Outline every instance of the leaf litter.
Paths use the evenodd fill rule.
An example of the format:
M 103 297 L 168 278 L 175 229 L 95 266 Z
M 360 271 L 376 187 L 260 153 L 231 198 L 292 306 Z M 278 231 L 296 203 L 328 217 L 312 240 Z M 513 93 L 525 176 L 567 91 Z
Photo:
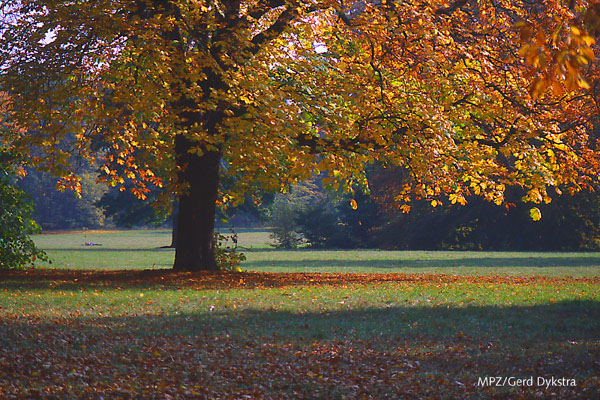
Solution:
M 56 291 L 80 288 L 101 296 L 133 287 L 142 308 L 130 315 L 111 314 L 82 317 L 78 308 L 59 319 L 33 313 L 23 315 L 7 314 L 0 307 L 0 398 L 71 398 L 75 399 L 144 398 L 152 399 L 257 398 L 355 398 L 359 399 L 414 398 L 593 398 L 600 394 L 600 336 L 593 330 L 576 335 L 570 331 L 557 337 L 546 337 L 534 328 L 534 337 L 518 338 L 509 325 L 519 323 L 492 308 L 470 311 L 465 315 L 472 319 L 481 312 L 491 312 L 507 326 L 490 330 L 475 328 L 451 316 L 461 311 L 431 305 L 432 318 L 407 322 L 397 335 L 380 333 L 369 337 L 348 333 L 330 334 L 337 331 L 328 325 L 349 320 L 378 326 L 366 333 L 374 333 L 386 323 L 380 318 L 403 318 L 404 309 L 388 304 L 380 310 L 341 309 L 352 304 L 354 288 L 368 286 L 376 290 L 387 283 L 400 283 L 417 287 L 430 285 L 458 290 L 470 290 L 461 284 L 489 285 L 519 288 L 528 286 L 556 288 L 557 294 L 574 283 L 593 287 L 600 282 L 600 278 L 585 278 L 525 276 L 453 276 L 449 275 L 273 273 L 244 272 L 194 273 L 165 271 L 74 271 L 49 269 L 1 273 L 0 283 L 13 283 L 1 296 L 14 289 L 14 283 L 34 292 L 40 288 Z M 214 294 L 241 289 L 277 290 L 277 296 L 285 301 L 296 301 L 300 289 L 317 299 L 317 287 L 343 290 L 345 296 L 331 300 L 336 307 L 300 316 L 281 310 L 236 310 L 232 306 L 225 312 L 211 303 L 203 310 L 220 321 L 217 327 L 194 314 L 160 313 L 153 312 L 152 290 L 205 290 Z M 577 387 L 479 387 L 476 382 L 479 376 L 488 375 L 549 377 L 576 373 Z M 591 323 L 600 317 L 599 303 L 595 300 L 581 308 Z M 448 325 L 441 335 L 429 332 L 437 317 L 460 325 Z M 561 308 L 531 308 L 534 320 L 537 309 L 542 311 L 542 318 L 561 312 Z M 177 300 L 182 307 L 192 302 L 182 294 Z M 253 327 L 248 322 L 263 324 L 260 330 Z

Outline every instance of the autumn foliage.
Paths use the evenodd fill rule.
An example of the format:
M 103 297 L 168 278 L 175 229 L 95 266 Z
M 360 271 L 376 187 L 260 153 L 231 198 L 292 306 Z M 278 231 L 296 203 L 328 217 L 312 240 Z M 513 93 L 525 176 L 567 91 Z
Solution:
M 591 187 L 597 172 L 596 138 L 588 132 L 597 113 L 595 92 L 597 63 L 593 33 L 594 7 L 586 2 L 483 1 L 479 2 L 309 1 L 109 1 L 85 2 L 25 0 L 2 5 L 4 31 L 0 47 L 2 70 L 0 89 L 11 93 L 14 118 L 27 131 L 10 145 L 31 157 L 31 162 L 63 176 L 63 187 L 79 188 L 74 160 L 91 159 L 101 164 L 102 179 L 116 186 L 128 185 L 139 198 L 147 196 L 149 184 L 180 194 L 180 230 L 175 265 L 179 269 L 215 269 L 213 232 L 215 204 L 237 204 L 254 185 L 280 191 L 321 171 L 329 171 L 331 187 L 341 185 L 351 192 L 365 185 L 364 164 L 375 161 L 408 169 L 412 178 L 395 198 L 406 212 L 414 198 L 463 205 L 471 194 L 503 205 L 505 191 L 510 184 L 523 187 L 527 200 L 542 203 L 550 200 L 549 191 L 578 190 Z M 227 192 L 219 191 L 219 178 L 224 175 L 238 176 L 236 187 Z M 532 218 L 540 218 L 539 210 L 533 209 Z

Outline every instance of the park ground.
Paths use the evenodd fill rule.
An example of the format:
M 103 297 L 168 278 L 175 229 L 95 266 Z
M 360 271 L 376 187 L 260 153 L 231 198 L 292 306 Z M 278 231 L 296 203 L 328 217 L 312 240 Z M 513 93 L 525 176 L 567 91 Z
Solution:
M 325 399 L 346 398 L 600 398 L 600 253 L 403 252 L 364 250 L 348 251 L 278 250 L 268 247 L 268 234 L 261 231 L 241 231 L 240 240 L 248 259 L 242 266 L 245 272 L 187 273 L 169 271 L 174 250 L 159 248 L 170 242 L 169 231 L 74 232 L 39 236 L 34 238 L 54 261 L 52 265 L 40 264 L 33 270 L 0 273 L 0 398 L 321 398 Z M 485 378 L 503 377 L 499 385 L 482 383 Z

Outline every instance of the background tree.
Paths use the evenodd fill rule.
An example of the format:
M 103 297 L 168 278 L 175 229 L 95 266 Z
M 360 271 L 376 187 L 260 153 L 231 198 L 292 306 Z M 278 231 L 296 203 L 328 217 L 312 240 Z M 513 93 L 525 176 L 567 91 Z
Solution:
M 376 205 L 369 195 L 362 190 L 358 190 L 353 194 L 340 190 L 336 192 L 323 188 L 322 179 L 326 176 L 318 176 L 306 182 L 293 185 L 288 193 L 277 195 L 271 210 L 271 221 L 272 237 L 275 241 L 275 247 L 292 248 L 302 245 L 315 248 L 358 248 L 379 247 L 373 240 L 372 229 L 378 225 L 378 210 Z
M 99 199 L 94 203 L 97 207 L 101 208 L 105 217 L 110 217 L 116 226 L 128 228 L 147 226 L 158 227 L 164 225 L 167 221 L 168 217 L 152 206 L 151 202 L 156 200 L 152 195 L 148 196 L 148 201 L 137 198 L 134 194 L 129 191 L 122 191 L 114 189 L 107 192 Z
M 395 199 L 400 202 L 449 194 L 452 203 L 464 203 L 471 194 L 502 204 L 506 187 L 519 184 L 530 201 L 542 202 L 549 198 L 548 189 L 559 185 L 578 191 L 596 175 L 597 159 L 584 128 L 590 116 L 597 114 L 593 89 L 596 63 L 583 53 L 589 66 L 579 85 L 561 85 L 562 91 L 548 89 L 517 52 L 523 33 L 514 27 L 519 21 L 538 23 L 573 11 L 561 2 L 536 3 L 507 1 L 485 2 L 359 2 L 274 0 L 189 2 L 160 0 L 75 2 L 67 1 L 23 0 L 15 4 L 3 3 L 0 88 L 12 94 L 11 108 L 16 121 L 28 130 L 12 146 L 33 155 L 33 162 L 64 177 L 63 184 L 78 189 L 77 177 L 69 168 L 70 157 L 98 158 L 106 180 L 122 185 L 127 178 L 136 183 L 131 191 L 142 199 L 148 195 L 147 184 L 165 186 L 179 194 L 179 225 L 174 269 L 216 269 L 213 234 L 216 204 L 237 204 L 250 185 L 259 184 L 271 191 L 328 170 L 331 187 L 340 184 L 350 191 L 365 182 L 364 164 L 374 160 L 408 169 L 413 178 Z M 236 189 L 218 192 L 220 175 L 240 175 Z M 595 41 L 582 37 L 577 52 L 591 50 Z M 68 134 L 77 139 L 68 151 L 60 144 Z M 564 32 L 559 37 L 567 43 L 570 33 Z
M 40 228 L 32 218 L 33 208 L 30 198 L 24 192 L 14 185 L 15 176 L 18 172 L 23 175 L 24 171 L 20 166 L 23 160 L 18 160 L 17 156 L 7 149 L 6 145 L 19 130 L 9 119 L 10 115 L 6 108 L 8 98 L 5 93 L 0 93 L 0 269 L 11 269 L 24 267 L 28 263 L 32 264 L 38 257 L 43 260 L 47 260 L 45 253 L 37 249 L 29 235 L 40 232 Z
M 40 228 L 32 218 L 33 208 L 30 198 L 24 192 L 14 185 L 14 177 L 11 170 L 12 156 L 0 149 L 0 269 L 9 269 L 20 268 L 28 264 L 32 264 L 37 258 L 46 259 L 45 254 L 36 248 L 29 235 L 41 232 Z
M 58 178 L 48 173 L 40 172 L 32 168 L 26 168 L 26 174 L 15 181 L 16 186 L 26 192 L 34 201 L 34 218 L 44 230 L 81 229 L 96 229 L 104 227 L 107 221 L 101 209 L 96 204 L 107 190 L 105 185 L 96 184 L 97 174 L 92 170 L 80 173 L 81 183 L 81 191 L 78 195 L 69 190 L 57 191 Z
M 597 190 L 583 190 L 573 195 L 562 194 L 558 187 L 550 195 L 552 200 L 538 205 L 528 200 L 529 194 L 522 187 L 510 186 L 505 191 L 505 204 L 498 205 L 476 196 L 468 197 L 466 206 L 452 201 L 446 196 L 414 201 L 409 214 L 399 212 L 399 204 L 394 200 L 411 178 L 410 172 L 402 168 L 388 168 L 374 167 L 369 175 L 372 200 L 378 205 L 381 223 L 376 225 L 371 231 L 372 241 L 382 248 L 391 249 L 434 250 L 516 250 L 577 251 L 598 249 L 600 244 L 600 195 Z M 532 220 L 531 210 L 533 206 L 544 216 L 539 220 Z
M 371 232 L 372 240 L 379 248 L 409 250 L 475 250 L 518 251 L 597 251 L 600 247 L 600 199 L 598 194 L 585 191 L 572 196 L 568 194 L 555 197 L 551 203 L 538 206 L 544 217 L 538 221 L 531 220 L 530 212 L 531 204 L 519 202 L 521 195 L 507 194 L 518 200 L 513 207 L 508 208 L 490 203 L 480 198 L 469 198 L 466 206 L 446 204 L 433 208 L 428 201 L 417 201 L 413 203 L 411 212 L 407 215 L 389 210 L 384 214 L 389 216 L 384 223 L 375 227 Z
M 271 223 L 277 246 L 282 247 L 292 247 L 298 244 L 320 248 L 375 248 L 413 250 L 518 250 L 569 251 L 596 250 L 600 248 L 600 196 L 597 191 L 582 191 L 573 195 L 553 193 L 551 203 L 536 206 L 544 217 L 538 221 L 531 219 L 531 208 L 534 204 L 522 200 L 527 194 L 522 188 L 510 187 L 506 189 L 506 204 L 497 205 L 476 196 L 468 197 L 466 205 L 453 204 L 446 198 L 438 197 L 432 207 L 432 200 L 420 200 L 411 202 L 411 213 L 401 213 L 396 197 L 410 178 L 409 172 L 401 168 L 385 168 L 375 165 L 368 168 L 369 194 L 359 190 L 353 195 L 343 192 L 333 192 L 322 187 L 319 176 L 307 182 L 294 185 L 288 193 L 277 195 Z M 294 238 L 291 246 L 285 238 Z

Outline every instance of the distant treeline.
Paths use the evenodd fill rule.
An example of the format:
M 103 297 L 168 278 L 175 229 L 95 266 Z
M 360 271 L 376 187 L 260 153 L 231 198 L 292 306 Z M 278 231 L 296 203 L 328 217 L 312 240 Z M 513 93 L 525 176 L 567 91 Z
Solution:
M 34 219 L 45 231 L 54 230 L 120 228 L 151 227 L 171 227 L 173 218 L 172 213 L 173 204 L 160 208 L 154 207 L 158 193 L 155 187 L 146 200 L 140 200 L 129 190 L 124 191 L 97 182 L 98 172 L 88 166 L 86 171 L 80 174 L 82 190 L 80 198 L 72 191 L 57 191 L 57 177 L 29 168 L 24 177 L 14 177 L 17 186 L 30 195 L 34 203 Z M 218 212 L 217 225 L 233 225 L 238 227 L 261 226 L 267 224 L 268 207 L 257 207 L 248 202 L 233 210 Z M 269 194 L 263 195 L 269 205 L 273 196 Z
M 91 169 L 81 174 L 81 182 L 82 190 L 80 198 L 72 191 L 58 191 L 56 187 L 57 178 L 49 174 L 37 171 L 33 169 L 28 169 L 26 176 L 18 179 L 16 183 L 20 188 L 31 195 L 35 208 L 33 217 L 43 230 L 96 229 L 119 227 L 167 226 L 171 223 L 168 216 L 158 212 L 151 206 L 151 202 L 139 200 L 129 191 L 121 191 L 96 182 L 98 173 Z
M 370 248 L 440 250 L 445 249 L 468 250 L 600 250 L 600 196 L 594 192 L 583 191 L 572 196 L 568 194 L 555 195 L 551 204 L 536 205 L 543 212 L 541 221 L 533 221 L 528 213 L 533 204 L 521 202 L 525 194 L 517 188 L 507 190 L 507 200 L 512 206 L 498 206 L 477 197 L 470 198 L 467 206 L 453 205 L 446 201 L 440 206 L 432 207 L 430 201 L 414 201 L 408 214 L 402 213 L 393 202 L 394 187 L 401 187 L 404 176 L 396 171 L 373 167 L 369 171 L 370 194 L 357 190 L 354 194 L 324 189 L 320 177 L 295 185 L 285 194 L 263 194 L 263 202 L 259 207 L 249 201 L 240 207 L 219 212 L 217 225 L 238 227 L 259 226 L 271 226 L 274 246 L 284 248 L 308 247 L 317 248 Z M 139 200 L 128 191 L 120 191 L 95 182 L 97 174 L 91 170 L 82 174 L 82 195 L 79 199 L 71 192 L 56 191 L 56 177 L 32 170 L 17 182 L 22 189 L 31 194 L 35 204 L 34 219 L 46 230 L 123 227 L 160 226 L 171 227 L 172 216 L 151 206 L 153 195 L 148 202 Z
M 82 189 L 81 198 L 77 197 L 75 193 L 70 191 L 58 191 L 56 186 L 58 179 L 51 175 L 28 168 L 26 176 L 17 179 L 16 185 L 30 194 L 34 202 L 34 212 L 33 217 L 43 230 L 55 230 L 88 228 L 92 229 L 105 227 L 109 223 L 100 208 L 95 205 L 107 190 L 106 186 L 98 185 L 95 181 L 97 174 L 91 171 L 82 173 Z
M 369 175 L 370 195 L 358 191 L 353 195 L 325 190 L 318 179 L 294 186 L 289 193 L 277 196 L 272 207 L 273 238 L 277 247 L 288 248 L 303 246 L 318 248 L 375 248 L 409 250 L 528 250 L 551 251 L 585 251 L 600 250 L 600 197 L 596 192 L 582 191 L 572 196 L 568 194 L 554 195 L 551 203 L 540 205 L 522 202 L 526 192 L 518 188 L 509 188 L 506 192 L 506 204 L 499 206 L 478 197 L 469 198 L 467 205 L 463 206 L 445 201 L 433 208 L 430 200 L 413 201 L 410 213 L 402 213 L 393 202 L 393 186 L 402 187 L 403 174 L 379 168 L 372 168 Z M 538 221 L 531 220 L 530 209 L 535 206 L 541 210 L 542 219 Z

